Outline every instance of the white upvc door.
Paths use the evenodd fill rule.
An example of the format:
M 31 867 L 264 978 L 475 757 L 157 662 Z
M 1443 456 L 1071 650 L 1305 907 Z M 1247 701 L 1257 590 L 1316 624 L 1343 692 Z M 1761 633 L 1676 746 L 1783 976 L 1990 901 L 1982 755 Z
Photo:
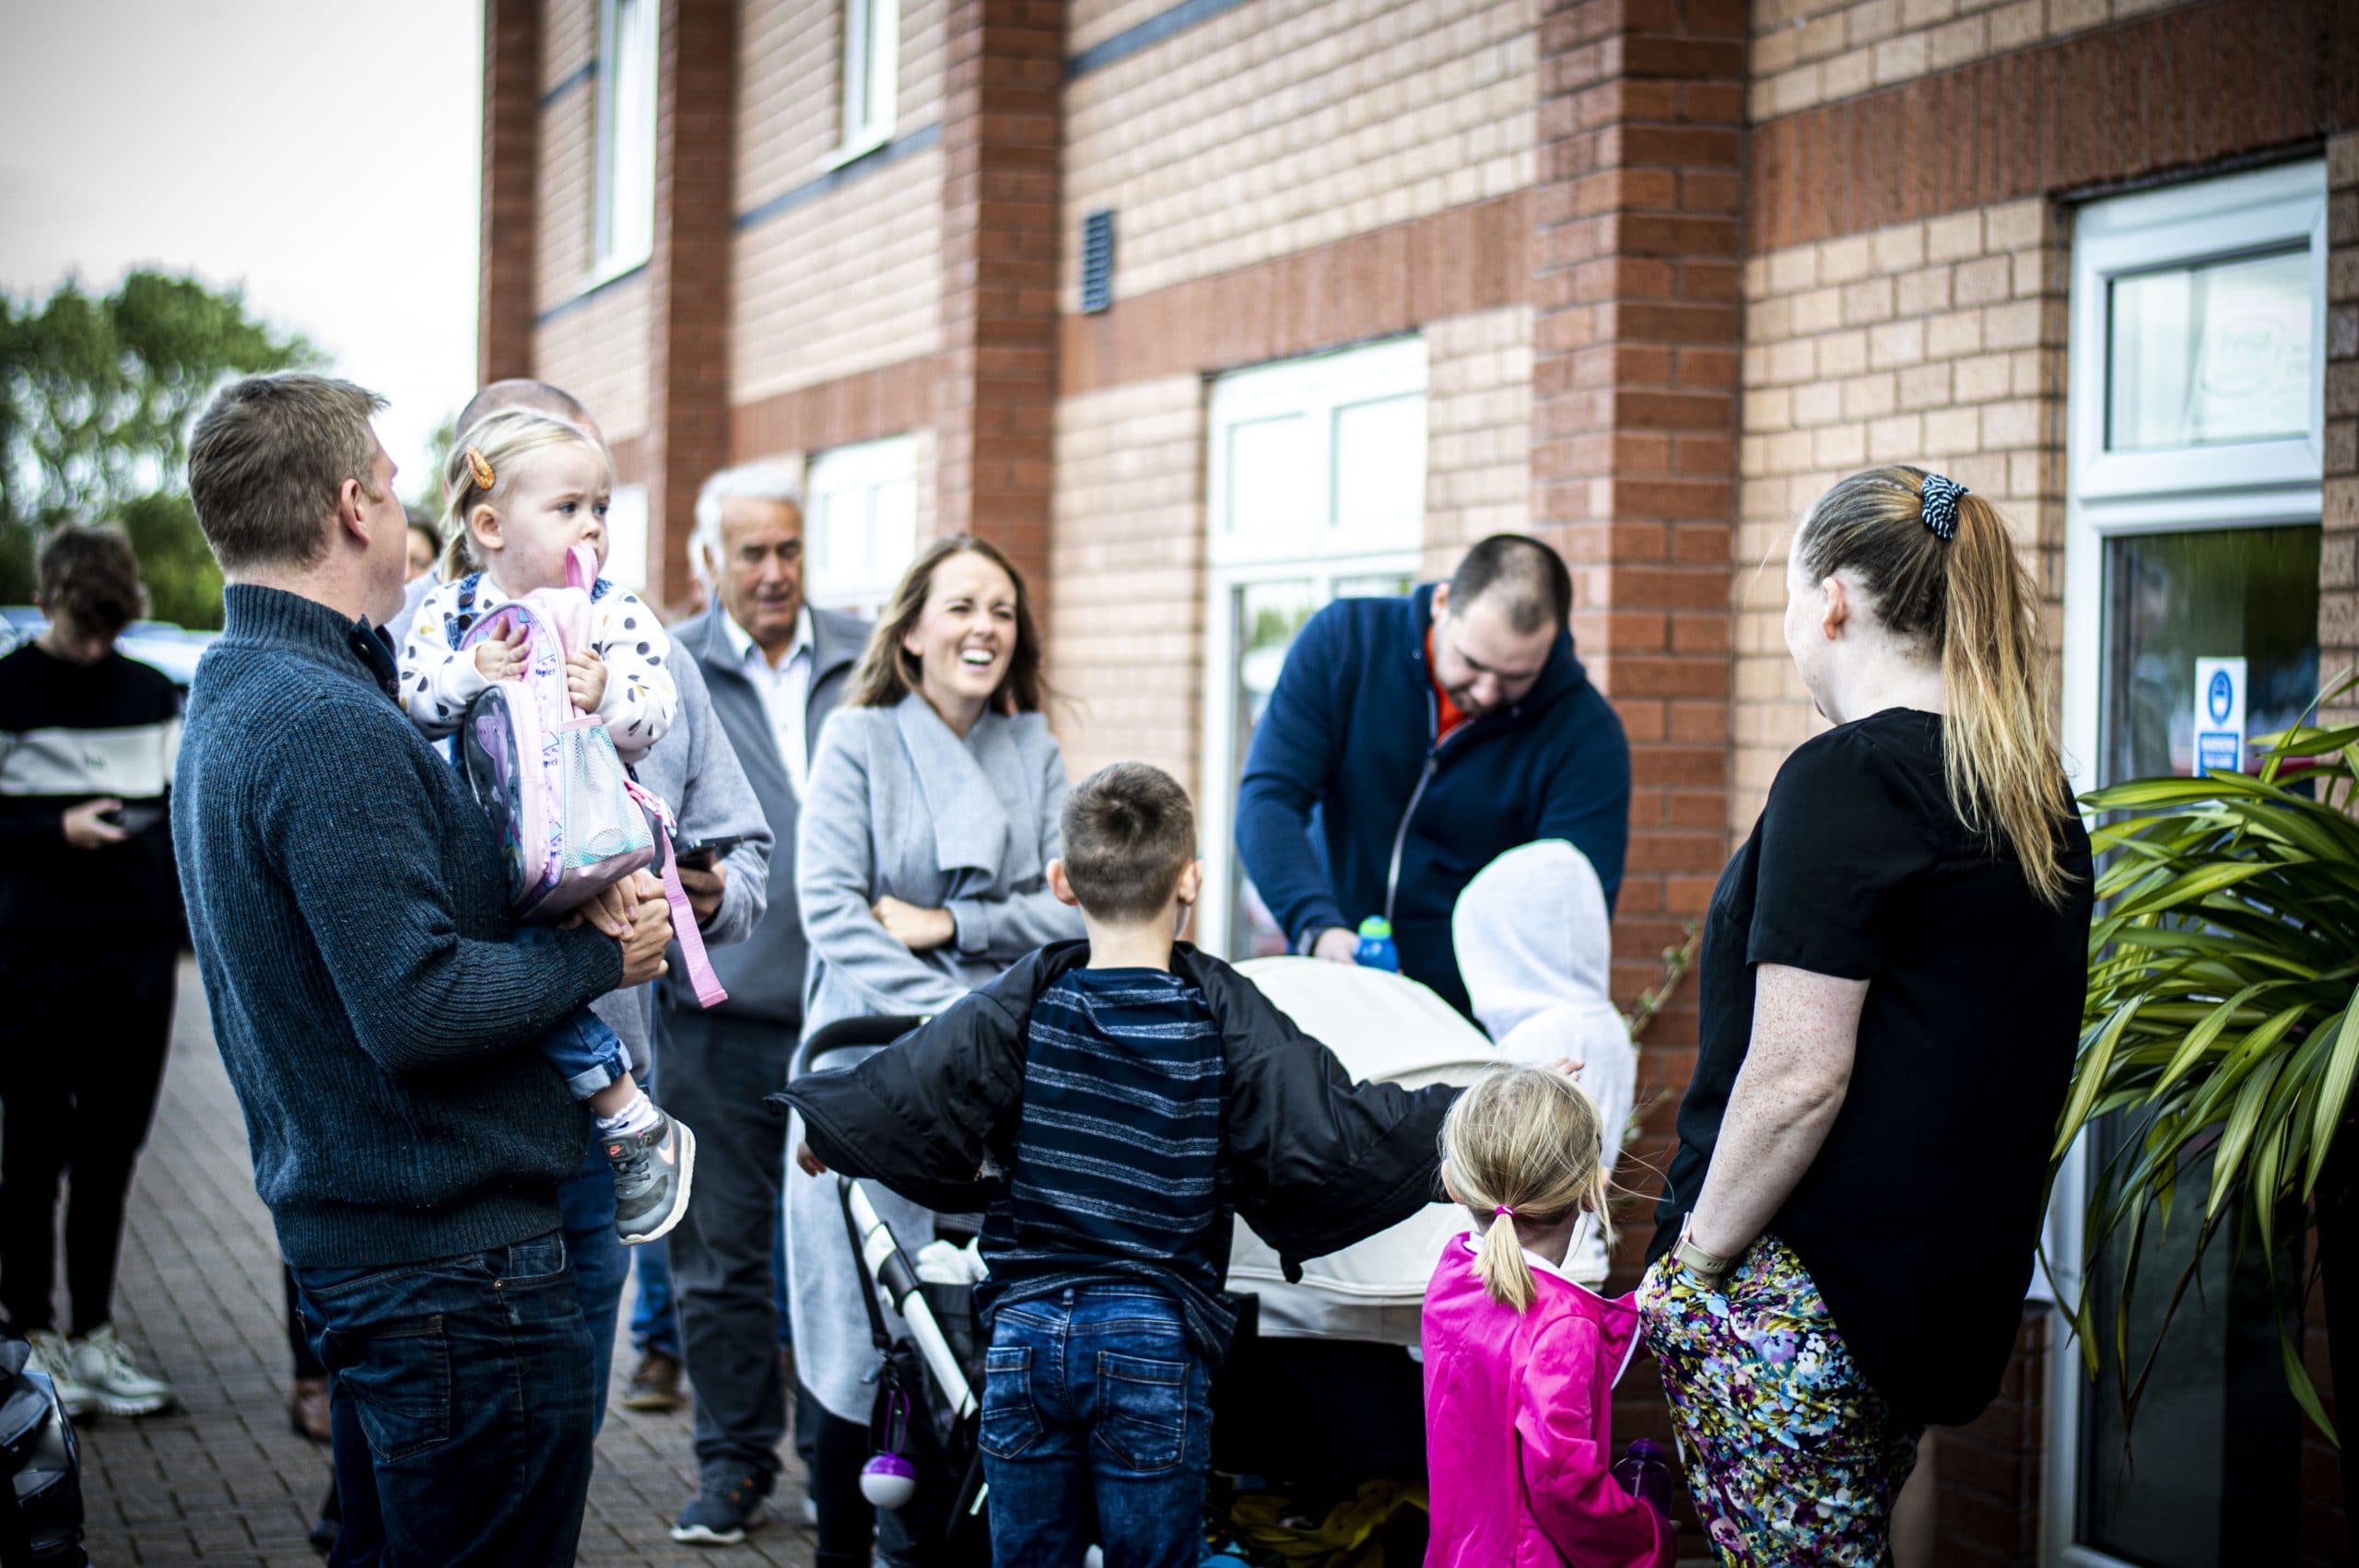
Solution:
M 2072 235 L 2062 734 L 2076 791 L 2146 773 L 2193 772 L 2195 659 L 2232 655 L 2249 670 L 2248 734 L 2283 727 L 2316 691 L 2317 537 L 2321 507 L 2326 195 L 2323 165 L 2311 160 L 2093 203 L 2077 212 Z M 2117 1452 L 2108 1393 L 2092 1383 L 2060 1308 L 2050 1316 L 2043 1561 L 2059 1568 L 2167 1568 L 2212 1560 L 2198 1527 L 2220 1479 L 2200 1437 L 2181 1452 L 2147 1454 L 2172 1424 L 2150 1404 L 2137 1424 L 2147 1490 L 2131 1496 L 2097 1446 Z M 2057 1185 L 2046 1237 L 2054 1295 L 2073 1301 L 2083 1286 L 2082 1218 L 2090 1138 L 2070 1153 Z M 2182 1461 L 2188 1485 L 2156 1487 Z
M 1195 938 L 1206 950 L 1238 959 L 1274 950 L 1284 943 L 1243 874 L 1233 844 L 1235 797 L 1250 743 L 1293 637 L 1316 610 L 1335 597 L 1400 594 L 1414 585 L 1422 546 L 1426 467 L 1426 348 L 1413 337 L 1234 372 L 1213 382 L 1209 408 L 1205 707 L 1198 819 L 1207 872 Z

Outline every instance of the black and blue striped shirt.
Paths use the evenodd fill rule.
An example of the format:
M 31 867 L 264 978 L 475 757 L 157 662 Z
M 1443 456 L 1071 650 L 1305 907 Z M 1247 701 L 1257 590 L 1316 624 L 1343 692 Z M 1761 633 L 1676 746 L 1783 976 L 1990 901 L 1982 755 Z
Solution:
M 1222 1296 L 1232 1235 L 1233 1207 L 1226 1158 L 1226 1063 L 1222 1038 L 1203 995 L 1193 987 L 1163 970 L 1077 968 L 1040 994 L 1030 1014 L 1023 1099 L 1015 1151 L 1008 1180 L 986 1216 L 980 1249 L 990 1272 L 976 1295 L 986 1327 L 1000 1307 L 1056 1294 L 1070 1287 L 1115 1281 L 1149 1283 L 1168 1292 L 1183 1310 L 1193 1343 L 1215 1365 L 1226 1354 L 1236 1316 Z

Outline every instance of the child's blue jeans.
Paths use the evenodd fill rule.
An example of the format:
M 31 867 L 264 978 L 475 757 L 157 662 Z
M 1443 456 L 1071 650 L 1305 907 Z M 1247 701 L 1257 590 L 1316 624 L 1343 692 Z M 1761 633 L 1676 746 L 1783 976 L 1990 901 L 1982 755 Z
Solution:
M 998 1307 L 989 1350 L 980 1430 L 995 1564 L 1079 1564 L 1091 1537 L 1086 1512 L 1094 1502 L 1097 1533 L 1108 1568 L 1193 1568 L 1201 1561 L 1211 1422 L 1208 1369 L 1189 1340 L 1179 1304 L 1148 1285 L 1109 1283 L 1068 1289 L 1055 1296 Z
M 622 1079 L 629 1071 L 629 1059 L 617 1035 L 585 1007 L 552 1028 L 539 1042 L 540 1051 L 565 1080 L 569 1093 L 577 1100 L 587 1100 L 602 1089 Z

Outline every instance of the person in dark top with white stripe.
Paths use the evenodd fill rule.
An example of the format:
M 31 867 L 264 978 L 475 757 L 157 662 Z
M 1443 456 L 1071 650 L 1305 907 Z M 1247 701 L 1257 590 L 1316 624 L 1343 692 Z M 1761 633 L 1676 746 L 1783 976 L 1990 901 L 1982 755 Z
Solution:
M 1093 1538 L 1114 1568 L 1195 1568 L 1209 1458 L 1209 1374 L 1226 1356 L 1237 1314 L 1223 1292 L 1235 1214 L 1241 1211 L 1290 1264 L 1339 1248 L 1405 1218 L 1434 1196 L 1438 1127 L 1457 1090 L 1352 1082 L 1328 1049 L 1302 1036 L 1241 976 L 1173 938 L 1202 888 L 1193 813 L 1184 790 L 1158 768 L 1130 762 L 1104 768 L 1073 790 L 1062 813 L 1062 857 L 1046 869 L 1055 896 L 1081 908 L 1089 940 L 1042 948 L 919 1030 L 846 1072 L 805 1074 L 780 1094 L 804 1117 L 804 1168 L 873 1176 L 930 1208 L 986 1210 L 977 1308 L 991 1335 L 980 1428 L 995 1564 L 1077 1563 Z
M 65 526 L 46 536 L 36 557 L 37 602 L 50 623 L 40 638 L 0 659 L 0 1304 L 10 1334 L 31 1341 L 34 1364 L 53 1376 L 69 1414 L 145 1415 L 168 1407 L 172 1390 L 138 1368 L 115 1337 L 111 1310 L 126 1189 L 157 1102 L 170 1030 L 182 913 L 165 802 L 180 741 L 180 695 L 166 675 L 117 651 L 116 638 L 145 606 L 135 558 L 124 533 L 111 526 Z M 59 1179 L 71 1171 L 65 1240 L 70 1339 L 60 1336 L 53 1303 Z

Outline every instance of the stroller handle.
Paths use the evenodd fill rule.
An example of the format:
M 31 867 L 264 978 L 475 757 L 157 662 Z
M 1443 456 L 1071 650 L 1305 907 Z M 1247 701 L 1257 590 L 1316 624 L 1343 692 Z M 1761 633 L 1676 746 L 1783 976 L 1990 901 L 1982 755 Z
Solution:
M 857 1181 L 839 1176 L 839 1188 L 849 1228 L 870 1281 L 898 1312 L 934 1380 L 960 1422 L 979 1410 L 975 1393 L 920 1290 L 912 1261 L 902 1252 L 889 1226 L 884 1222 Z
M 790 1079 L 813 1071 L 831 1070 L 822 1066 L 822 1059 L 836 1053 L 851 1050 L 868 1050 L 886 1046 L 928 1021 L 926 1017 L 877 1015 L 844 1019 L 827 1025 L 804 1040 L 795 1051 L 789 1072 Z

